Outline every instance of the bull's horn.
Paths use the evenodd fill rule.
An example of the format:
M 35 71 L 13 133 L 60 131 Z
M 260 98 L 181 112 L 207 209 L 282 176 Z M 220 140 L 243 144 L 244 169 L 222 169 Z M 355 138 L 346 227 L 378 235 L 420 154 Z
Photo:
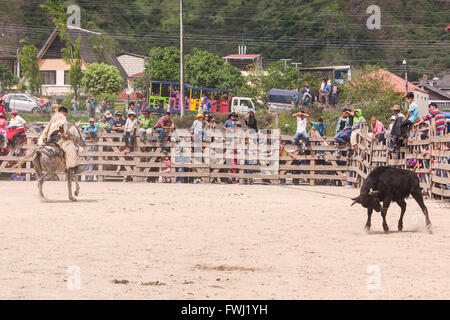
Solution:
M 356 201 L 355 199 L 351 205 L 352 206 L 358 202 Z

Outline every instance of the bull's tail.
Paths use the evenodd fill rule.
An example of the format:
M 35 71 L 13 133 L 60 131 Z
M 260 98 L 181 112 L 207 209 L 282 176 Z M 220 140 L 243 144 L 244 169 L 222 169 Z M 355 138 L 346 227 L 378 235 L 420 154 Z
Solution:
M 33 156 L 38 152 L 38 148 L 36 147 L 32 150 L 33 151 L 29 153 L 24 157 L 17 163 L 11 168 L 16 169 L 23 167 L 21 166 L 26 163 L 28 159 L 32 157 Z
M 36 155 L 36 156 L 33 161 L 34 168 L 37 174 L 38 178 L 40 178 L 42 176 L 43 172 L 42 167 L 40 161 L 41 154 L 39 151 Z

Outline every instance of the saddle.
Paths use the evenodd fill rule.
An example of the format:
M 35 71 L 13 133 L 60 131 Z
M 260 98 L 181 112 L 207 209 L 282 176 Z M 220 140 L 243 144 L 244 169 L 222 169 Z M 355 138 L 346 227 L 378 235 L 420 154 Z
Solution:
M 49 157 L 57 157 L 63 159 L 64 159 L 64 152 L 61 148 L 56 142 L 52 141 L 47 141 L 46 143 L 39 148 L 39 152 Z

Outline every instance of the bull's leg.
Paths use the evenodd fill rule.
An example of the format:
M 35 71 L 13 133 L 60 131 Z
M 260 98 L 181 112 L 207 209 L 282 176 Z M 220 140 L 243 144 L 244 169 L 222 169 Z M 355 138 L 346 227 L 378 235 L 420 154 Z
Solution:
M 401 209 L 401 214 L 398 223 L 398 230 L 401 231 L 402 231 L 403 227 L 403 217 L 406 210 L 406 202 L 402 199 L 396 201 L 398 205 L 399 205 Z
M 383 224 L 382 222 L 384 232 L 387 233 L 389 232 L 389 228 L 387 223 L 386 220 L 387 211 L 389 207 L 390 203 L 390 200 L 383 200 L 383 206 L 381 210 L 381 215 L 383 220 Z
M 367 212 L 368 216 L 367 221 L 365 227 L 365 231 L 368 232 L 370 231 L 371 223 L 371 218 L 373 210 L 374 209 L 367 209 Z
M 430 230 L 432 225 L 431 226 L 431 221 L 430 221 L 427 208 L 424 203 L 422 194 L 419 189 L 418 191 L 411 193 L 411 194 L 416 201 L 419 205 L 424 215 L 425 215 L 426 223 L 427 228 Z
M 76 198 L 73 197 L 72 192 L 72 185 L 73 173 L 73 169 L 71 168 L 67 170 L 67 174 L 68 188 L 68 192 L 69 200 L 72 201 L 76 201 Z

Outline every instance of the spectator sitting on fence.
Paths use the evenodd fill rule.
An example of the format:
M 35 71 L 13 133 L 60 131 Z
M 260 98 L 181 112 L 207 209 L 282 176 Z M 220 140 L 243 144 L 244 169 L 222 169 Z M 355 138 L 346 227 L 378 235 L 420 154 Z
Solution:
M 142 115 L 138 117 L 138 122 L 140 127 L 139 131 L 140 141 L 142 144 L 147 138 L 150 143 L 152 137 L 153 125 L 153 120 L 149 115 L 149 111 L 147 108 L 142 110 L 143 114 Z
M 306 148 L 309 144 L 309 137 L 306 130 L 307 129 L 308 119 L 310 117 L 307 113 L 299 112 L 294 114 L 291 116 L 297 119 L 297 127 L 296 132 L 294 136 L 294 141 L 297 145 L 301 147 L 303 152 L 304 152 Z
M 326 141 L 326 136 L 325 134 L 326 126 L 323 120 L 323 118 L 319 117 L 317 122 L 313 122 L 313 121 L 310 122 L 312 127 L 310 128 L 314 131 L 316 131 L 318 132 L 320 137 L 322 137 L 326 146 L 329 144 Z M 326 154 L 322 151 L 316 151 L 316 156 L 323 156 Z M 315 144 L 316 146 L 320 146 L 320 142 L 316 140 Z
M 229 115 L 229 119 L 225 121 L 224 128 L 225 131 L 231 130 L 231 129 L 243 127 L 240 121 L 238 119 L 238 115 L 234 112 L 233 112 Z
M 350 139 L 351 146 L 352 146 L 354 151 L 357 152 L 358 150 L 358 144 L 357 137 L 364 125 L 367 125 L 366 119 L 363 117 L 361 109 L 356 109 L 353 113 L 354 117 L 353 120 L 353 124 Z
M 347 107 L 342 111 L 341 116 L 338 120 L 336 128 L 336 134 L 334 138 L 335 141 L 338 142 L 340 147 L 344 147 L 347 142 L 348 144 L 351 134 L 352 126 L 350 126 L 350 121 L 349 114 L 350 116 L 350 111 Z
M 131 149 L 134 145 L 137 123 L 136 115 L 134 111 L 129 111 L 128 113 L 128 117 L 125 124 L 124 133 L 123 135 L 126 147 L 124 151 L 125 154 L 131 152 Z
M 113 130 L 117 133 L 122 133 L 124 132 L 126 120 L 123 117 L 121 112 L 117 111 L 116 114 L 116 120 L 115 118 L 114 123 L 112 126 L 112 130 Z
M 421 120 L 414 124 L 414 126 L 417 126 L 424 122 L 428 120 L 429 121 L 434 118 L 435 119 L 435 123 L 436 135 L 438 136 L 444 133 L 444 131 L 446 119 L 445 115 L 439 110 L 438 111 L 438 107 L 436 103 L 432 102 L 433 103 L 429 103 L 428 107 L 429 109 L 429 113 Z
M 98 129 L 99 128 L 97 124 L 95 124 L 95 120 L 94 118 L 90 118 L 89 121 L 89 123 L 84 130 L 84 134 L 86 135 L 86 140 L 91 142 L 96 139 L 97 135 Z
M 288 156 L 292 158 L 293 160 L 297 160 L 297 157 L 295 155 L 294 150 L 286 150 L 285 147 L 287 143 L 286 139 L 281 141 L 280 149 L 279 154 L 280 152 L 280 156 Z
M 193 133 L 194 138 L 194 142 L 199 141 L 204 141 L 205 139 L 206 131 L 202 128 L 204 127 L 203 114 L 197 114 L 196 118 L 193 123 L 191 127 L 191 133 Z
M 414 94 L 412 93 L 408 93 L 407 98 L 408 104 L 409 102 L 409 107 L 408 112 L 401 124 L 402 134 L 404 138 L 408 138 L 408 132 L 411 128 L 411 127 L 414 123 L 418 117 L 418 112 L 419 112 L 417 104 L 414 101 Z
M 98 128 L 99 130 L 103 130 L 107 132 L 107 133 L 111 132 L 111 128 L 112 129 L 110 124 L 107 120 L 107 117 L 104 115 L 103 114 L 99 122 L 98 123 Z
M 210 122 L 208 126 L 208 128 L 212 129 L 216 129 L 217 125 L 216 121 L 216 117 L 217 116 L 213 115 L 212 114 Z
M 115 119 L 112 114 L 108 109 L 104 114 L 104 115 L 106 118 L 108 123 L 110 124 L 111 128 L 111 130 L 114 124 L 115 120 Z
M 155 125 L 154 127 L 155 131 L 159 134 L 158 141 L 159 143 L 163 143 L 164 139 L 165 130 L 175 129 L 174 128 L 174 124 L 170 117 L 171 116 L 170 112 L 166 112 L 164 116 L 161 117 Z
M 372 139 L 378 139 L 378 142 L 382 142 L 384 140 L 385 132 L 385 128 L 381 121 L 377 120 L 375 116 L 373 114 L 371 117 L 371 128 L 372 132 L 371 135 Z
M 396 119 L 395 115 L 391 116 L 391 122 L 385 132 L 385 138 L 387 139 L 388 143 L 389 150 L 392 152 L 393 151 L 395 147 L 395 143 L 393 134 L 393 130 Z

